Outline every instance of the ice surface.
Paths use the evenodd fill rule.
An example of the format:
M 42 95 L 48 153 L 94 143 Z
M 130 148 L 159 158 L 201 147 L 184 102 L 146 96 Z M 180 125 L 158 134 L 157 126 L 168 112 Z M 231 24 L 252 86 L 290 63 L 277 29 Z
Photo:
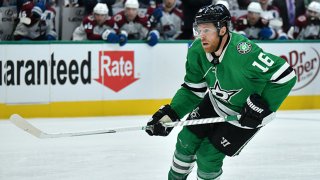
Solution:
M 169 169 L 177 135 L 180 129 L 176 127 L 168 137 L 151 137 L 142 131 L 77 137 L 50 139 L 38 139 L 17 128 L 8 121 L 0 121 L 0 180 L 131 180 L 165 180 Z M 223 168 L 224 172 L 221 180 L 314 180 L 320 179 L 320 110 L 316 111 L 282 111 L 278 113 L 277 119 L 266 126 L 252 139 L 239 156 L 225 159 Z M 30 123 L 47 132 L 59 132 L 102 129 L 100 128 L 108 128 L 145 125 L 150 116 L 132 116 L 128 117 L 102 117 L 80 118 L 64 118 L 30 119 Z M 196 168 L 188 179 L 196 179 Z

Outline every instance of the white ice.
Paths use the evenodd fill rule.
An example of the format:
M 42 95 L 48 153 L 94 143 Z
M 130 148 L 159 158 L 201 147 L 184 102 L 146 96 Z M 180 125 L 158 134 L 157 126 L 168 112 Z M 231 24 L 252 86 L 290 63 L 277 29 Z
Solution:
M 50 139 L 38 139 L 17 128 L 7 120 L 2 120 L 0 124 L 0 180 L 131 180 L 165 180 L 169 169 L 177 135 L 180 129 L 176 127 L 168 137 L 151 137 L 142 131 L 77 137 Z M 252 139 L 239 156 L 225 159 L 223 167 L 224 174 L 220 180 L 320 180 L 320 110 L 316 111 L 283 111 L 278 113 L 277 119 L 266 126 Z M 150 116 L 132 116 L 128 117 L 109 117 L 29 119 L 32 124 L 47 132 L 64 132 L 101 129 L 108 128 L 145 125 Z M 196 180 L 196 168 L 187 179 Z

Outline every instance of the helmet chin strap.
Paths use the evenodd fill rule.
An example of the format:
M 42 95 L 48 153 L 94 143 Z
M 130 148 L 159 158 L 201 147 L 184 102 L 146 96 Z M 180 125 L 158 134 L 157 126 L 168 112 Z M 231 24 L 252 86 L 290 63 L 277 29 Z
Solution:
M 224 35 L 220 35 L 220 32 L 221 28 L 219 28 L 217 32 L 218 33 L 219 41 L 217 48 L 210 54 L 214 57 L 213 58 L 212 62 L 215 66 L 216 65 L 220 63 L 219 60 L 219 58 L 221 54 L 220 53 L 217 57 L 216 52 L 219 51 L 223 38 L 227 33 L 227 31 Z
M 213 53 L 218 51 L 221 45 L 222 41 L 222 39 L 225 34 L 222 36 L 220 34 L 220 30 L 222 29 L 219 29 L 218 32 L 219 42 L 217 47 L 214 51 Z

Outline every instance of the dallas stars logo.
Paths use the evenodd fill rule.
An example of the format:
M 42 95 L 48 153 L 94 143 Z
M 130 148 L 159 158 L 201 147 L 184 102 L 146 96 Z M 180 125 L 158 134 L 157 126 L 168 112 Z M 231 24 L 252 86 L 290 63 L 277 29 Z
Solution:
M 249 52 L 250 52 L 252 47 L 250 43 L 245 42 L 241 42 L 237 45 L 237 49 L 240 54 L 245 54 Z
M 226 90 L 222 89 L 219 83 L 219 81 L 216 81 L 214 87 L 212 88 L 210 88 L 213 95 L 219 99 L 227 103 L 231 103 L 230 100 L 233 96 L 234 96 L 243 89 L 233 90 Z

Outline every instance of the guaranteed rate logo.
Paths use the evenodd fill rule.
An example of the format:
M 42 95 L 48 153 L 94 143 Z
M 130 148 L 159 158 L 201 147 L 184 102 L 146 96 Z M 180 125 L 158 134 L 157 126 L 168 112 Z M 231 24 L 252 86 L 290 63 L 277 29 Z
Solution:
M 11 59 L 1 60 L 0 58 L 0 86 L 4 85 L 7 86 L 16 86 L 25 85 L 29 86 L 54 85 L 60 85 L 69 84 L 75 85 L 79 83 L 84 84 L 91 84 L 91 53 L 89 50 L 87 57 L 81 60 L 72 59 L 72 60 L 61 59 L 57 59 L 53 53 L 51 54 L 50 59 L 44 59 L 40 60 L 32 59 L 23 59 L 9 60 Z
M 320 68 L 320 54 L 318 50 L 312 47 L 309 48 L 309 49 L 305 51 L 301 51 L 295 50 L 291 51 L 286 55 L 282 55 L 281 57 L 286 60 L 295 71 L 297 78 L 297 82 L 293 89 L 293 91 L 301 89 L 305 87 L 311 83 L 318 75 Z
M 95 79 L 96 81 L 105 86 L 116 92 L 118 92 L 128 86 L 134 82 L 139 79 L 134 77 L 135 73 L 134 72 L 134 52 L 132 51 L 100 51 L 99 54 L 99 75 L 97 79 Z

